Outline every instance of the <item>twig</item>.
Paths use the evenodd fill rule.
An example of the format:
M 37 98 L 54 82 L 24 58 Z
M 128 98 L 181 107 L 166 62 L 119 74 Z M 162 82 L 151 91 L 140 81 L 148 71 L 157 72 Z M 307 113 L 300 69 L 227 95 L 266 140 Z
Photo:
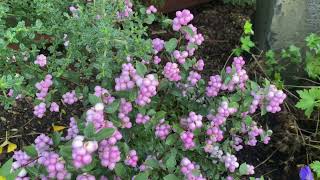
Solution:
M 284 85 L 284 87 L 288 87 L 301 88 L 317 88 L 320 86 L 304 86 L 290 85 Z
M 316 127 L 316 130 L 314 135 L 316 136 L 318 133 L 319 121 L 320 121 L 319 117 L 320 119 L 319 115 L 320 117 L 320 112 L 318 110 L 318 119 Z
M 316 84 L 320 85 L 320 83 L 306 78 L 294 76 L 296 79 L 305 80 L 313 83 Z
M 279 147 L 270 154 L 272 155 L 269 155 L 266 159 L 256 166 L 254 167 L 257 168 L 265 163 L 278 151 L 280 147 Z

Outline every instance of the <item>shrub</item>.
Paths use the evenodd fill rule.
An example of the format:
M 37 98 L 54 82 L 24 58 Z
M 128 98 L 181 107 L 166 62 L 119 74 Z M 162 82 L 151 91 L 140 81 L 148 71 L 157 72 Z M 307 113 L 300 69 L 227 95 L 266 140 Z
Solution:
M 1 58 L 7 60 L 1 67 L 3 97 L 11 101 L 3 101 L 9 106 L 20 93 L 20 98 L 27 96 L 34 98 L 34 115 L 41 119 L 49 113 L 55 113 L 66 106 L 71 106 L 75 103 L 80 103 L 87 108 L 82 117 L 71 117 L 70 126 L 65 135 L 58 131 L 48 135 L 42 134 L 36 138 L 34 144 L 15 152 L 13 156 L 12 170 L 20 173 L 18 177 L 69 179 L 104 179 L 116 177 L 118 179 L 197 179 L 235 179 L 241 176 L 254 174 L 254 166 L 240 161 L 234 154 L 245 146 L 255 146 L 259 142 L 268 144 L 272 131 L 263 129 L 251 116 L 264 115 L 268 112 L 275 113 L 281 110 L 280 105 L 287 96 L 266 80 L 263 87 L 250 80 L 245 69 L 245 60 L 241 56 L 233 58 L 233 62 L 218 74 L 213 74 L 207 82 L 200 74 L 205 66 L 204 62 L 195 55 L 204 38 L 191 23 L 193 16 L 188 10 L 178 11 L 174 20 L 158 16 L 142 7 L 133 12 L 131 1 L 97 1 L 85 3 L 59 2 L 35 0 L 29 3 L 18 1 L 6 1 L 1 3 L 1 27 L 5 36 L 2 40 L 2 47 L 6 47 L 13 43 L 18 44 L 19 50 L 2 48 Z M 157 21 L 163 29 L 173 29 L 172 37 L 164 40 L 160 37 L 151 39 L 148 25 Z M 6 22 L 12 15 L 18 22 L 9 26 Z M 45 39 L 35 40 L 35 36 L 40 36 L 45 34 L 51 36 Z M 13 77 L 19 79 L 18 83 L 10 83 Z

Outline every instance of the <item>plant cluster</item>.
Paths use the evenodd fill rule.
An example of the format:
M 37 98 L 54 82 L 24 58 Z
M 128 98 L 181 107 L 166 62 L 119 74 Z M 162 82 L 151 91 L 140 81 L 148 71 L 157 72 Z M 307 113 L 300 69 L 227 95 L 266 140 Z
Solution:
M 246 146 L 253 147 L 260 143 L 268 144 L 272 131 L 263 128 L 253 117 L 266 114 L 279 112 L 286 95 L 267 81 L 261 86 L 250 80 L 245 68 L 245 58 L 238 56 L 233 58 L 233 62 L 221 70 L 221 74 L 213 74 L 208 81 L 201 77 L 201 73 L 205 66 L 205 61 L 196 56 L 198 47 L 203 43 L 204 38 L 197 28 L 191 24 L 193 16 L 189 10 L 177 11 L 174 20 L 155 15 L 155 8 L 134 7 L 130 0 L 108 2 L 101 0 L 91 2 L 34 0 L 29 3 L 17 0 L 1 2 L 0 8 L 1 26 L 4 37 L 1 41 L 1 58 L 7 60 L 2 62 L 0 71 L 2 76 L 1 88 L 4 105 L 8 107 L 21 98 L 30 97 L 34 99 L 34 115 L 40 119 L 51 113 L 57 113 L 67 106 L 81 104 L 87 109 L 81 117 L 71 117 L 67 135 L 57 131 L 50 135 L 42 134 L 36 138 L 34 144 L 14 152 L 13 158 L 3 165 L 4 171 L 0 178 L 12 179 L 12 174 L 17 175 L 16 179 L 26 179 L 39 177 L 43 179 L 133 179 L 137 180 L 158 179 L 174 180 L 179 179 L 236 179 L 242 176 L 254 176 L 254 166 L 240 161 L 235 154 Z M 148 26 L 155 22 L 159 23 L 163 29 L 172 29 L 174 35 L 170 39 L 150 38 Z M 247 23 L 245 27 L 245 36 L 252 34 L 251 24 Z M 13 25 L 8 23 L 12 17 L 16 21 Z M 6 48 L 15 44 L 19 49 Z M 237 51 L 249 51 L 248 46 Z M 45 34 L 50 38 L 41 38 Z

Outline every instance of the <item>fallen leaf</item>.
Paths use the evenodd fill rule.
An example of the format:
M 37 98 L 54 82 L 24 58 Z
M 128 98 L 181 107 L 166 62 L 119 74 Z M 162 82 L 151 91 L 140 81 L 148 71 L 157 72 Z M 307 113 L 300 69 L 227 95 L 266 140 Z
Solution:
M 9 142 L 7 149 L 7 153 L 13 152 L 17 147 L 17 145 L 13 143 Z
M 66 128 L 67 127 L 63 126 L 53 125 L 52 128 L 53 126 L 53 131 L 56 132 L 62 131 L 62 130 Z

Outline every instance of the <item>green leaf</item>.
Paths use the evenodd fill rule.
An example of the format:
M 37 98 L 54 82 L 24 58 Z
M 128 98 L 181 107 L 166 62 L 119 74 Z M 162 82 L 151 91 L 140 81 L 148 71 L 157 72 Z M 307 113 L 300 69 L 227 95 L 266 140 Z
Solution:
M 152 24 L 154 22 L 155 18 L 156 18 L 154 14 L 149 14 L 145 20 L 145 23 L 150 24 Z
M 115 129 L 113 128 L 105 128 L 101 130 L 96 134 L 95 134 L 94 138 L 96 141 L 100 141 L 104 139 L 108 138 L 113 135 L 113 134 L 115 131 Z
M 183 31 L 187 32 L 190 36 L 194 36 L 194 33 L 192 29 L 188 26 L 184 26 L 180 29 Z
M 142 76 L 143 78 L 144 76 L 147 72 L 147 67 L 142 63 L 137 61 L 136 64 L 136 68 L 138 75 Z
M 318 178 L 319 176 L 320 178 L 320 161 L 315 161 L 311 163 L 310 166 L 313 171 L 316 172 Z
M 246 21 L 244 27 L 244 33 L 247 35 L 255 34 L 254 33 L 252 29 L 252 23 L 250 21 Z
M 171 38 L 169 41 L 165 42 L 165 47 L 166 51 L 170 53 L 174 51 L 176 49 L 177 45 L 177 39 L 175 38 Z
M 34 146 L 35 145 L 28 145 L 30 146 L 26 146 L 23 148 L 24 150 L 27 154 L 28 155 L 31 157 L 35 158 L 35 156 L 36 158 L 38 154 Z
M 165 176 L 164 179 L 165 180 L 180 180 L 176 175 L 172 174 L 169 174 Z
M 125 167 L 122 163 L 118 163 L 115 167 L 115 171 L 116 175 L 122 177 L 122 178 L 126 177 L 127 173 L 127 171 Z
M 90 121 L 84 129 L 84 133 L 85 137 L 90 138 L 92 138 L 93 137 L 95 133 L 95 129 L 93 123 L 91 122 Z
M 309 90 L 303 90 L 297 91 L 301 99 L 299 101 L 296 105 L 296 107 L 301 109 L 305 111 L 305 115 L 310 118 L 312 111 L 313 113 L 314 107 L 319 107 L 320 93 L 320 88 L 312 88 Z
M 120 100 L 118 99 L 114 101 L 109 105 L 108 106 L 105 111 L 110 114 L 115 113 L 118 109 L 120 105 Z
M 63 77 L 68 80 L 77 84 L 81 83 L 80 82 L 80 73 L 78 72 L 70 71 L 66 71 L 68 72 L 64 72 Z
M 39 169 L 37 167 L 33 166 L 30 167 L 28 166 L 25 168 L 29 175 L 31 175 L 31 177 L 34 176 L 35 177 L 39 175 L 40 173 L 39 174 Z
M 16 171 L 10 173 L 10 174 L 6 176 L 6 180 L 15 180 L 16 178 L 19 174 L 21 170 L 22 169 L 19 169 L 15 170 Z
M 157 169 L 155 168 L 159 168 L 159 161 L 155 159 L 150 158 L 152 159 L 147 159 L 145 162 L 146 165 L 148 166 Z
M 135 88 L 129 91 L 129 101 L 131 102 L 135 101 L 136 97 L 137 99 L 138 94 L 138 90 L 139 89 Z
M 0 175 L 5 176 L 9 175 L 10 173 L 11 168 L 12 166 L 13 160 L 11 157 L 7 162 L 6 160 L 6 164 L 5 162 L 0 169 Z
M 174 133 L 174 134 L 169 135 L 166 140 L 165 144 L 171 146 L 169 145 L 173 145 L 177 140 L 179 138 L 177 134 Z
M 89 97 L 88 98 L 91 105 L 96 105 L 98 103 L 102 103 L 102 99 L 101 98 L 96 96 L 93 94 L 89 94 Z
M 251 126 L 252 122 L 252 118 L 250 116 L 246 116 L 245 120 L 245 124 L 248 126 Z
M 251 40 L 250 36 L 244 36 L 246 37 L 241 37 L 240 42 L 241 40 L 241 49 L 250 53 L 250 49 L 255 46 L 254 42 L 252 41 Z
M 147 172 L 141 172 L 143 173 L 138 173 L 140 174 L 136 175 L 134 179 L 137 180 L 147 180 L 149 175 Z
M 169 158 L 168 159 L 165 164 L 167 165 L 165 166 L 169 169 L 167 170 L 172 170 L 174 167 L 175 169 L 176 163 L 177 165 L 176 160 L 176 151 L 172 151 Z
M 57 132 L 53 132 L 52 139 L 55 146 L 58 146 L 60 144 L 61 140 L 61 133 Z
M 72 157 L 72 149 L 71 145 L 65 145 L 63 146 L 59 146 L 60 149 L 59 154 L 65 159 L 71 159 Z
M 240 165 L 239 170 L 240 175 L 246 175 L 248 170 L 248 167 L 246 163 L 244 163 Z

